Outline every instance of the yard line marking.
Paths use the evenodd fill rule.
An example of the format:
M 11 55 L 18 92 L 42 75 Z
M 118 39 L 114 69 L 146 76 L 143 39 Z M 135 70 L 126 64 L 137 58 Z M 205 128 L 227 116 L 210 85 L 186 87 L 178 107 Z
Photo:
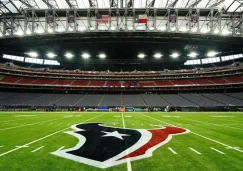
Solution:
M 198 154 L 202 154 L 201 153 L 191 147 L 189 147 L 189 149 Z
M 64 118 L 59 118 L 61 119 L 56 119 L 44 121 L 33 123 L 22 125 L 18 125 L 20 126 L 6 128 L 0 129 L 0 131 L 2 131 L 16 128 L 28 126 L 34 125 L 42 123 L 50 122 L 51 121 L 63 119 Z
M 132 168 L 130 158 L 125 159 L 127 160 L 127 169 L 128 171 L 132 171 Z M 123 113 L 122 114 L 122 118 L 123 128 L 125 128 L 125 123 Z M 126 155 L 130 154 L 129 153 L 127 149 L 126 151 Z
M 28 148 L 30 146 L 24 145 L 20 146 L 16 146 L 16 148 Z
M 189 131 L 193 134 L 199 136 L 203 138 L 214 142 L 222 145 L 226 147 L 230 148 L 239 152 L 243 153 L 243 151 L 239 149 L 235 148 L 232 148 L 232 146 L 228 145 L 213 139 L 207 137 L 191 131 Z M 152 117 L 148 116 L 145 115 L 140 113 L 140 115 L 142 115 L 149 118 L 156 120 L 160 122 L 165 123 L 169 125 L 176 126 L 176 125 L 171 124 L 160 120 Z
M 210 147 L 211 149 L 221 154 L 225 154 L 225 153 L 216 149 L 212 147 Z
M 62 129 L 53 133 L 49 134 L 45 136 L 35 140 L 24 145 L 22 146 L 28 146 L 34 143 L 49 137 L 53 135 L 57 134 L 64 131 L 65 130 L 70 129 L 70 127 L 68 127 L 63 129 Z M 0 153 L 0 157 L 10 153 L 12 152 L 20 149 L 21 148 L 17 147 L 13 149 L 8 151 L 1 154 Z M 84 121 L 82 123 L 86 122 L 101 116 L 105 114 L 101 114 L 97 116 Z
M 45 146 L 42 146 L 38 148 L 30 152 L 32 152 L 32 153 L 37 151 L 44 147 Z
M 173 154 L 177 154 L 177 152 L 175 152 L 172 148 L 168 147 L 168 148 Z
M 61 150 L 66 146 L 63 146 L 61 147 L 56 151 Z
M 232 127 L 224 125 L 217 124 L 213 123 L 200 121 L 191 119 L 187 119 L 183 118 L 185 120 L 194 121 L 200 123 L 202 123 L 206 125 L 211 125 L 225 127 L 235 129 L 243 130 L 242 128 L 234 127 Z

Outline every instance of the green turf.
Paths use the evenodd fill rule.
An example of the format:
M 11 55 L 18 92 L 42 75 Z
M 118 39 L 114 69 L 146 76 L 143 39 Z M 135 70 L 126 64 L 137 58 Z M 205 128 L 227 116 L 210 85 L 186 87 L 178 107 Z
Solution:
M 153 129 L 157 127 L 151 125 L 172 125 L 188 129 L 192 132 L 186 134 L 173 136 L 172 140 L 155 150 L 152 157 L 131 162 L 132 171 L 228 171 L 243 171 L 243 113 L 220 113 L 218 112 L 200 113 L 140 113 L 123 113 L 125 126 L 127 128 Z M 103 122 L 115 127 L 123 127 L 122 117 L 122 113 L 63 112 L 46 113 L 44 112 L 0 112 L 0 170 L 3 171 L 64 171 L 98 171 L 102 170 L 111 171 L 128 171 L 126 163 L 112 167 L 102 169 L 49 154 L 65 145 L 64 149 L 74 147 L 78 142 L 78 138 L 63 132 L 71 130 L 70 126 L 78 123 L 99 122 Z M 22 148 L 12 151 L 17 146 L 24 145 L 28 143 L 28 147 Z M 191 147 L 202 154 L 198 154 L 189 149 Z M 30 152 L 42 146 L 45 146 L 36 152 Z M 168 148 L 172 148 L 177 154 L 173 154 Z M 211 148 L 216 149 L 226 154 L 221 154 Z M 233 147 L 238 149 L 227 148 L 227 146 Z M 48 135 L 50 136 L 43 138 Z

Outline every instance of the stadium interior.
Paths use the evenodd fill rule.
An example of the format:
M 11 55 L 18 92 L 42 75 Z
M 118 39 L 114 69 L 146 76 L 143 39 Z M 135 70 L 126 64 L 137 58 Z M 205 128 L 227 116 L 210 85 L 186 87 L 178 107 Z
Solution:
M 66 171 L 70 170 L 89 171 L 139 171 L 159 171 L 163 170 L 170 171 L 243 171 L 242 161 L 243 145 L 243 112 L 243 0 L 75 0 L 0 0 L 0 170 L 13 171 L 17 170 L 30 171 L 51 170 Z

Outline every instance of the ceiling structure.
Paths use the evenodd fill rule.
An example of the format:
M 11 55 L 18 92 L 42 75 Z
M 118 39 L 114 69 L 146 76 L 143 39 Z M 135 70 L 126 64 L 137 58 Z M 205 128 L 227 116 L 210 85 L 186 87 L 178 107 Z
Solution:
M 69 8 L 73 9 L 77 8 L 81 9 L 92 8 L 126 8 L 124 7 L 130 8 L 134 7 L 135 8 L 216 8 L 221 9 L 225 12 L 243 12 L 243 0 L 0 0 L 0 15 L 7 13 L 14 13 L 12 14 L 21 13 L 25 8 L 32 9 L 69 9 Z

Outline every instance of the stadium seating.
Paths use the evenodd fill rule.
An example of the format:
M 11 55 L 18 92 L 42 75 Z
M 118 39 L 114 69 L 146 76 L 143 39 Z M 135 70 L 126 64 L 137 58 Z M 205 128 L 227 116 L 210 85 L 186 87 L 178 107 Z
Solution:
M 52 106 L 54 105 L 62 107 L 62 106 L 87 107 L 110 106 L 117 107 L 121 106 L 130 107 L 142 107 L 157 106 L 155 107 L 169 106 L 167 105 L 178 107 L 204 107 L 227 106 L 243 106 L 243 93 L 228 93 L 198 94 L 187 93 L 175 94 L 132 94 L 128 95 L 118 94 L 109 94 L 111 95 L 103 94 L 105 95 L 99 94 L 54 94 L 32 93 L 18 93 L 4 92 L 0 92 L 0 106 Z

